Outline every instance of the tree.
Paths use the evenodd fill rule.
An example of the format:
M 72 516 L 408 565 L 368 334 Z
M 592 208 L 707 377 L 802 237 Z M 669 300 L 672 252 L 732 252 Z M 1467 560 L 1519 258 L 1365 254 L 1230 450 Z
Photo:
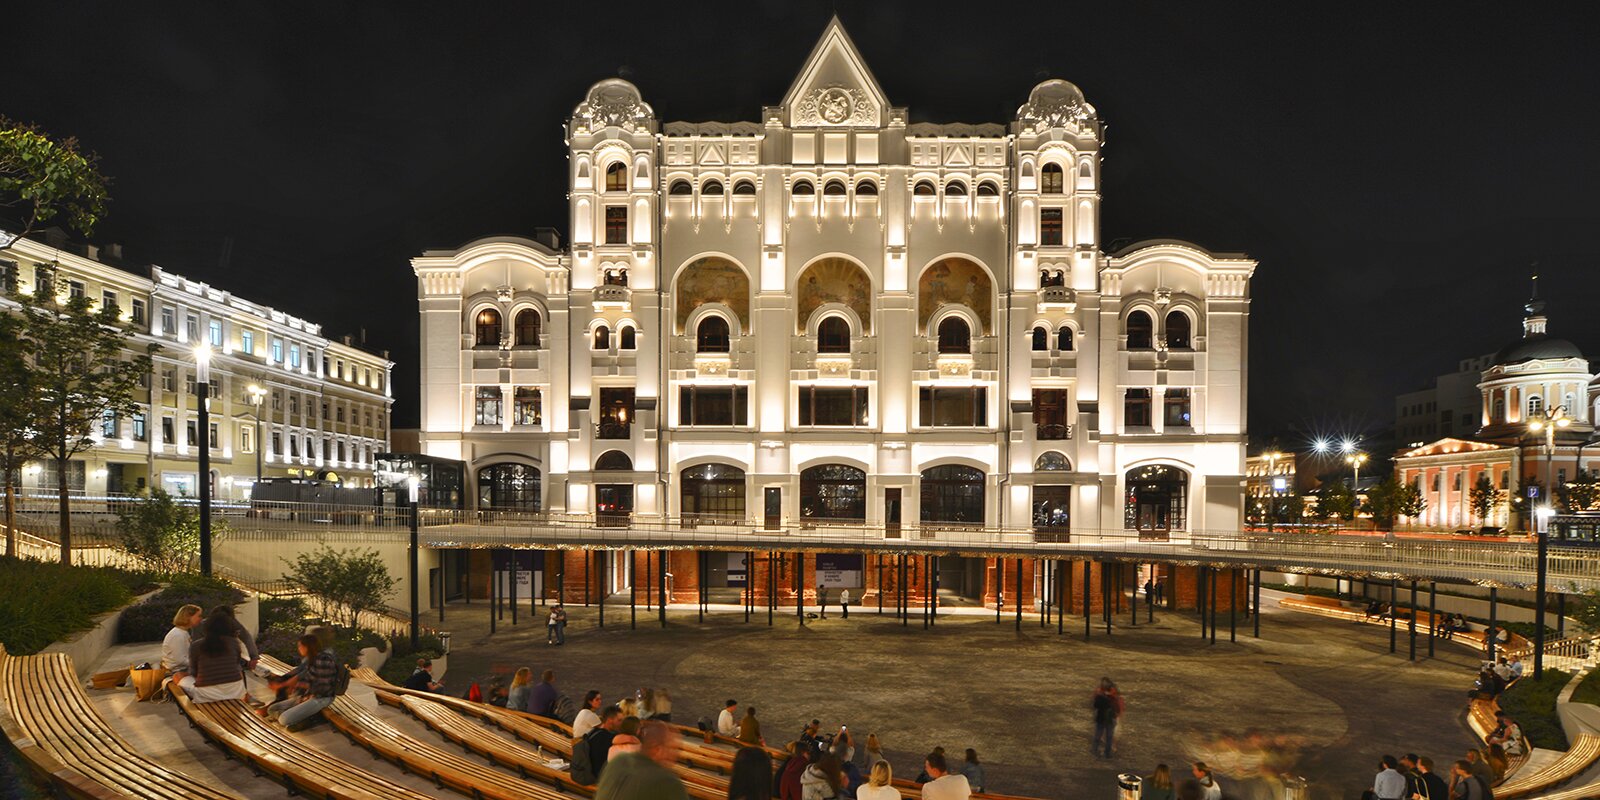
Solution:
M 1411 484 L 1405 484 L 1399 486 L 1396 496 L 1397 511 L 1401 516 L 1412 519 L 1420 517 L 1427 509 L 1427 500 L 1418 487 Z
M 1590 590 L 1583 593 L 1581 601 L 1575 604 L 1569 612 L 1569 616 L 1573 618 L 1582 629 L 1592 634 L 1600 633 L 1600 591 Z
M 1501 502 L 1500 492 L 1494 486 L 1488 475 L 1484 473 L 1480 473 L 1477 480 L 1469 492 L 1469 507 L 1474 517 L 1480 521 L 1480 525 L 1488 525 L 1495 510 Z
M 1327 515 L 1343 520 L 1349 520 L 1354 518 L 1357 505 L 1356 496 L 1349 486 L 1342 481 L 1334 481 L 1323 488 L 1318 504 L 1319 515 Z
M 38 430 L 36 426 L 40 411 L 33 373 L 29 368 L 19 337 L 21 319 L 12 315 L 0 314 L 0 477 L 4 483 L 4 525 L 6 533 L 6 557 L 17 557 L 17 540 L 15 524 L 15 498 L 19 475 L 24 466 L 38 455 Z
M 1370 491 L 1363 508 L 1373 516 L 1376 527 L 1381 530 L 1392 530 L 1399 517 L 1417 518 L 1426 508 L 1426 502 L 1416 487 L 1409 484 L 1402 484 L 1391 474 Z
M 284 577 L 318 599 L 322 615 L 338 626 L 350 630 L 356 629 L 362 612 L 385 607 L 388 595 L 399 582 L 391 575 L 376 550 L 335 550 L 324 543 L 316 552 L 299 554 L 293 561 L 282 559 L 292 570 Z
M 60 543 L 63 563 L 70 563 L 71 536 L 70 499 L 67 477 L 71 458 L 97 444 L 91 432 L 109 415 L 122 416 L 138 410 L 132 394 L 142 378 L 151 372 L 152 356 L 160 347 L 151 343 L 140 353 L 132 343 L 132 331 L 118 319 L 116 307 L 106 306 L 96 313 L 86 296 L 61 298 L 51 289 L 56 285 L 54 265 L 37 264 L 42 284 L 30 295 L 15 295 L 18 302 L 17 342 L 32 380 L 39 411 L 33 422 L 39 454 L 55 461 L 58 487 Z
M 200 537 L 199 513 L 193 506 L 177 502 L 169 493 L 157 487 L 145 497 L 121 506 L 117 510 L 121 549 L 145 562 L 153 569 L 164 574 L 173 574 L 195 570 L 197 565 Z M 217 541 L 226 535 L 226 526 L 220 519 L 213 522 L 212 540 Z
M 108 180 L 98 170 L 96 154 L 81 150 L 76 137 L 55 140 L 35 125 L 18 123 L 0 116 L 0 208 L 6 216 L 15 217 L 21 230 L 8 232 L 0 242 L 0 251 L 49 223 L 57 222 L 82 235 L 88 235 L 106 211 Z

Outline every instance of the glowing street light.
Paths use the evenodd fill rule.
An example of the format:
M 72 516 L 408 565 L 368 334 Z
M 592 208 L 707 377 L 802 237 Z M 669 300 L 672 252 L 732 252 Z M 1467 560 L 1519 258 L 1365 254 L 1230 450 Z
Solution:
M 1346 439 L 1341 445 L 1341 449 L 1348 454 L 1344 460 L 1353 466 L 1352 494 L 1356 501 L 1356 511 L 1351 512 L 1353 520 L 1359 508 L 1359 472 L 1361 465 L 1368 460 L 1368 456 L 1365 452 L 1354 451 L 1354 443 Z
M 1550 519 L 1555 515 L 1553 482 L 1552 477 L 1554 439 L 1557 429 L 1567 427 L 1572 423 L 1564 406 L 1531 418 L 1528 423 L 1528 430 L 1534 434 L 1544 433 L 1545 479 L 1541 494 L 1542 503 L 1535 511 L 1535 534 L 1537 541 L 1536 601 L 1534 668 L 1535 681 L 1542 677 L 1547 579 L 1547 531 Z
M 202 343 L 193 349 L 196 365 L 198 460 L 198 468 L 200 548 L 200 568 L 203 575 L 210 576 L 212 572 L 211 512 L 212 490 L 210 478 L 210 452 L 209 429 L 210 425 L 209 404 L 210 395 L 209 372 L 212 350 L 209 344 Z

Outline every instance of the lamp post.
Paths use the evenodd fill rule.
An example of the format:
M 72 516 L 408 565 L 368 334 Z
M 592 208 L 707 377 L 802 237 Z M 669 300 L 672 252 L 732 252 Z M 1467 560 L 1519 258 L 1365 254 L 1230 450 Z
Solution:
M 1535 434 L 1544 433 L 1545 475 L 1541 506 L 1535 510 L 1535 533 L 1537 545 L 1536 576 L 1536 600 L 1534 677 L 1537 681 L 1542 677 L 1543 655 L 1545 640 L 1545 616 L 1547 585 L 1547 529 L 1550 518 L 1555 514 L 1553 476 L 1554 437 L 1557 429 L 1569 426 L 1571 422 L 1563 406 L 1530 419 L 1528 425 L 1529 431 Z
M 203 575 L 210 576 L 212 572 L 211 508 L 212 494 L 210 480 L 209 401 L 210 397 L 209 372 L 211 349 L 208 344 L 201 344 L 194 349 L 196 363 L 198 461 L 199 519 L 199 546 L 200 568 Z
M 1359 471 L 1362 464 L 1368 459 L 1368 455 L 1363 452 L 1356 451 L 1347 451 L 1346 462 L 1352 465 L 1353 469 L 1352 490 L 1354 506 L 1352 513 L 1352 522 L 1358 514 L 1360 505 L 1359 490 Z M 1353 450 L 1353 445 L 1349 447 Z
M 1278 510 L 1277 483 L 1277 464 L 1284 454 L 1275 450 L 1264 454 L 1268 464 L 1268 469 L 1267 473 L 1270 505 L 1267 520 L 1268 533 L 1273 532 Z
M 265 397 L 267 393 L 265 389 L 257 384 L 251 383 L 247 389 L 249 400 L 254 409 L 255 426 L 256 482 L 260 483 L 263 477 L 263 457 L 264 443 L 262 439 L 262 422 L 261 415 Z
M 408 476 L 409 499 L 409 556 L 410 631 L 411 645 L 414 652 L 419 645 L 420 611 L 418 598 L 419 546 L 419 531 L 418 508 L 420 481 L 417 475 Z M 515 572 L 513 568 L 513 582 L 515 579 Z

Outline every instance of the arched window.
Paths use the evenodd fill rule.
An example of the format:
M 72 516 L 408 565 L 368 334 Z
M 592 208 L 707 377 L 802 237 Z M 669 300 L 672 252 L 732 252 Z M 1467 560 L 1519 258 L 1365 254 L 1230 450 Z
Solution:
M 484 467 L 478 471 L 479 508 L 486 510 L 537 512 L 541 510 L 541 473 L 536 467 L 520 464 L 496 464 Z
M 1049 451 L 1040 455 L 1036 460 L 1034 467 L 1035 472 L 1048 471 L 1071 471 L 1070 460 L 1063 454 L 1056 451 Z
M 847 194 L 847 189 L 845 184 L 842 180 L 834 179 L 826 182 L 824 186 L 824 195 L 829 196 L 843 196 Z
M 705 181 L 702 185 L 702 194 L 707 195 L 720 196 L 724 194 L 724 186 L 721 181 L 713 179 Z
M 863 523 L 866 517 L 866 475 L 864 471 L 848 465 L 838 464 L 825 464 L 802 470 L 800 477 L 800 511 L 802 519 L 813 522 L 834 523 Z
M 619 349 L 624 350 L 635 350 L 637 346 L 636 341 L 636 329 L 630 325 L 625 325 L 619 328 Z
M 799 196 L 810 196 L 815 194 L 815 188 L 813 183 L 808 180 L 802 180 L 794 182 L 792 194 Z
M 950 196 L 967 196 L 967 188 L 966 184 L 960 181 L 951 181 L 946 186 L 945 193 Z
M 870 180 L 860 180 L 856 186 L 856 194 L 859 196 L 878 196 L 878 190 L 876 183 Z
M 1131 470 L 1126 474 L 1125 529 L 1162 531 L 1187 529 L 1187 494 L 1188 474 L 1179 468 L 1163 465 L 1149 465 Z
M 999 196 L 999 187 L 995 182 L 986 180 L 979 183 L 977 189 L 977 195 L 981 197 L 992 196 Z
M 1042 326 L 1036 326 L 1032 329 L 1031 338 L 1031 350 L 1037 352 L 1043 352 L 1049 350 L 1049 341 L 1048 332 L 1046 328 Z
M 519 346 L 538 347 L 540 342 L 541 320 L 539 312 L 533 309 L 523 309 L 515 315 L 515 343 Z
M 1129 314 L 1126 321 L 1127 349 L 1149 349 L 1153 347 L 1153 324 L 1150 315 L 1140 309 Z
M 1530 394 L 1527 400 L 1527 418 L 1531 419 L 1542 415 L 1544 411 L 1544 407 L 1543 396 L 1536 394 Z
M 630 471 L 634 468 L 631 459 L 624 453 L 618 450 L 605 451 L 595 462 L 593 469 L 597 471 Z
M 1493 398 L 1491 418 L 1491 421 L 1497 423 L 1504 423 L 1506 420 L 1506 399 L 1497 392 Z
M 606 169 L 605 178 L 605 191 L 625 191 L 627 187 L 627 165 L 621 161 L 610 164 Z
M 817 348 L 819 353 L 847 354 L 851 352 L 851 332 L 849 324 L 842 316 L 827 316 L 819 322 L 817 333 Z
M 744 520 L 746 504 L 745 473 L 736 467 L 719 464 L 707 464 L 684 469 L 680 474 L 681 517 L 688 523 L 730 523 Z
M 669 189 L 669 194 L 676 196 L 684 196 L 691 195 L 693 191 L 692 185 L 686 180 L 679 179 L 672 182 Z
M 1062 167 L 1058 164 L 1050 163 L 1043 166 L 1041 173 L 1041 191 L 1045 193 L 1058 194 L 1064 192 L 1064 176 Z
M 499 346 L 501 339 L 501 317 L 498 311 L 486 307 L 476 315 L 476 333 L 475 342 L 477 346 Z
M 608 326 L 603 324 L 598 326 L 594 329 L 593 340 L 593 350 L 609 350 L 611 345 L 611 333 Z
M 924 180 L 917 182 L 914 186 L 913 192 L 915 196 L 932 196 L 936 195 L 936 190 L 935 185 L 930 181 Z
M 1057 332 L 1057 350 L 1063 352 L 1070 352 L 1074 350 L 1074 343 L 1075 337 L 1073 329 L 1069 326 L 1063 325 Z
M 942 354 L 949 353 L 971 353 L 971 337 L 970 328 L 965 319 L 955 316 L 950 316 L 939 323 L 938 330 L 938 352 Z
M 730 351 L 730 329 L 726 319 L 716 314 L 709 314 L 700 321 L 697 327 L 696 336 L 697 352 L 704 353 L 726 353 Z
M 1167 347 L 1174 350 L 1186 350 L 1192 348 L 1191 321 L 1187 314 L 1178 310 L 1172 310 L 1166 315 L 1165 324 Z
M 749 180 L 740 180 L 735 182 L 733 189 L 733 195 L 752 195 L 756 194 L 756 188 L 753 182 Z
M 985 494 L 985 481 L 983 472 L 971 467 L 960 465 L 942 465 L 929 468 L 921 473 L 921 519 L 923 523 L 950 524 L 981 526 L 985 520 L 984 500 Z

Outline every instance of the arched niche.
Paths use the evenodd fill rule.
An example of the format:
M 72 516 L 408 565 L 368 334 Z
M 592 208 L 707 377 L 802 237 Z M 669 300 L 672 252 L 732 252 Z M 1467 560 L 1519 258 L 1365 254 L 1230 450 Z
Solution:
M 728 259 L 718 256 L 705 256 L 693 260 L 678 273 L 675 286 L 675 301 L 677 328 L 681 331 L 685 330 L 690 315 L 699 307 L 708 303 L 716 303 L 725 306 L 737 316 L 741 330 L 749 330 L 749 279 L 741 267 Z
M 851 309 L 862 322 L 865 331 L 871 331 L 871 299 L 873 291 L 871 279 L 863 269 L 853 261 L 839 257 L 826 257 L 810 264 L 799 275 L 796 287 L 797 306 L 796 325 L 800 331 L 819 307 L 832 303 L 841 304 Z
M 986 269 L 972 260 L 959 257 L 949 257 L 933 262 L 923 272 L 918 282 L 919 328 L 925 330 L 932 315 L 943 304 L 956 304 L 971 309 L 978 319 L 985 334 L 992 332 L 993 284 Z

